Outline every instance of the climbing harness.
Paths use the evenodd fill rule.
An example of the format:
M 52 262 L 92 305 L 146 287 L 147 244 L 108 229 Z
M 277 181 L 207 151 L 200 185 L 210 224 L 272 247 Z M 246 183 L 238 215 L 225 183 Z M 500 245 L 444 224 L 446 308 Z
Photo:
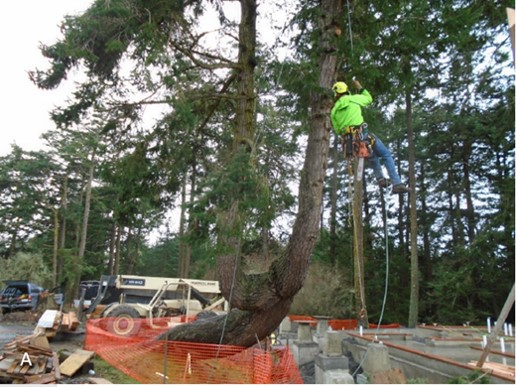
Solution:
M 342 144 L 348 166 L 348 170 L 351 177 L 353 174 L 353 170 L 351 160 L 351 158 L 358 157 L 357 174 L 357 180 L 360 181 L 362 180 L 364 165 L 364 160 L 372 155 L 375 138 L 367 132 L 368 125 L 365 122 L 360 125 L 347 127 L 343 136 L 342 137 Z

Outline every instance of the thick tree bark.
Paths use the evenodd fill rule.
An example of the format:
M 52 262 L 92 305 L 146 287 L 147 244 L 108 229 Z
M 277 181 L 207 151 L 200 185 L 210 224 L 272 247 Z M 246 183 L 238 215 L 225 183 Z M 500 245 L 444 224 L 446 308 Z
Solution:
M 330 238 L 329 243 L 330 257 L 332 265 L 336 267 L 337 261 L 337 240 L 336 236 L 337 216 L 337 205 L 338 181 L 339 150 L 340 141 L 338 136 L 334 136 L 334 143 L 333 148 L 331 153 L 333 157 L 333 164 L 331 181 L 330 202 L 330 211 L 329 230 Z
M 415 151 L 413 127 L 412 106 L 412 97 L 410 91 L 406 91 L 406 108 L 407 130 L 409 161 L 409 175 L 410 193 L 409 197 L 410 211 L 410 242 L 411 272 L 410 297 L 408 325 L 409 328 L 415 328 L 418 320 L 419 304 L 419 269 L 417 235 L 418 226 L 417 221 L 416 194 L 415 158 Z
M 418 196 L 421 202 L 421 213 L 420 217 L 421 221 L 421 227 L 423 238 L 423 256 L 422 265 L 423 282 L 427 283 L 431 280 L 432 276 L 431 250 L 430 241 L 430 229 L 431 229 L 428 215 L 427 194 L 426 184 L 425 163 L 421 162 L 421 174 L 419 178 L 419 191 Z
M 274 261 L 267 272 L 259 274 L 245 274 L 240 265 L 239 247 L 240 241 L 237 235 L 231 235 L 223 241 L 230 246 L 229 253 L 218 258 L 218 264 L 222 291 L 233 307 L 227 316 L 219 316 L 212 319 L 197 321 L 191 324 L 179 326 L 164 334 L 171 340 L 229 344 L 251 346 L 274 331 L 287 314 L 295 294 L 301 289 L 309 267 L 311 254 L 318 237 L 323 187 L 328 158 L 330 122 L 329 115 L 332 104 L 331 95 L 324 93 L 335 82 L 336 64 L 333 45 L 333 16 L 342 12 L 342 0 L 321 1 L 321 26 L 322 31 L 320 44 L 318 89 L 312 92 L 310 104 L 311 108 L 310 127 L 305 160 L 300 179 L 298 212 L 289 243 L 283 256 Z M 242 14 L 240 30 L 240 46 L 239 65 L 243 66 L 238 77 L 238 97 L 237 115 L 242 121 L 237 121 L 235 153 L 242 151 L 242 147 L 248 146 L 254 135 L 254 89 L 253 74 L 255 62 L 254 51 L 255 38 L 256 4 L 255 0 L 241 0 Z M 238 208 L 238 201 L 234 201 L 225 216 L 226 227 L 230 230 L 242 221 Z
M 64 260 L 63 253 L 65 246 L 66 240 L 67 218 L 68 188 L 68 170 L 64 177 L 63 182 L 63 187 L 61 197 L 61 218 L 59 230 L 59 246 L 58 250 L 57 271 L 57 282 L 56 286 L 62 282 L 63 278 L 63 272 Z
M 471 187 L 470 169 L 470 165 L 471 143 L 466 142 L 464 146 L 463 153 L 463 164 L 462 162 L 464 177 L 464 187 L 466 199 L 466 215 L 468 228 L 467 232 L 468 236 L 468 242 L 470 246 L 475 239 L 476 229 L 476 221 L 475 210 L 473 202 L 473 197 Z
M 57 208 L 52 208 L 53 217 L 54 223 L 54 237 L 53 248 L 52 271 L 52 280 L 53 278 L 52 286 L 55 288 L 58 282 L 58 254 L 59 232 L 59 212 Z
M 181 207 L 179 229 L 179 242 L 178 277 L 181 278 L 187 278 L 186 267 L 186 245 L 185 241 L 186 213 L 186 183 L 187 177 L 186 172 L 183 177 L 181 191 Z
M 365 290 L 365 279 L 364 275 L 365 271 L 364 262 L 364 249 L 363 226 L 363 190 L 364 186 L 363 181 L 365 159 L 356 157 L 354 161 L 354 184 L 353 207 L 353 218 L 354 252 L 353 256 L 354 260 L 354 279 L 355 301 L 355 307 L 356 317 L 359 325 L 365 328 L 369 328 Z M 360 168 L 359 163 L 363 163 Z

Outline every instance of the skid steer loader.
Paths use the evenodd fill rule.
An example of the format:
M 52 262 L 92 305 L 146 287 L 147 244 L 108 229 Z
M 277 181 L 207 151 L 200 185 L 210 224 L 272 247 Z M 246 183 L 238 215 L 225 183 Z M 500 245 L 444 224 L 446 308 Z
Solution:
M 92 301 L 87 313 L 91 318 L 98 317 L 106 318 L 105 328 L 111 333 L 121 336 L 132 336 L 138 333 L 143 321 L 155 328 L 154 318 L 171 317 L 168 326 L 179 323 L 173 317 L 181 316 L 181 324 L 190 321 L 195 316 L 200 315 L 208 316 L 226 312 L 229 305 L 221 295 L 218 281 L 154 277 L 147 277 L 131 275 L 124 275 L 110 276 L 102 275 L 97 295 Z

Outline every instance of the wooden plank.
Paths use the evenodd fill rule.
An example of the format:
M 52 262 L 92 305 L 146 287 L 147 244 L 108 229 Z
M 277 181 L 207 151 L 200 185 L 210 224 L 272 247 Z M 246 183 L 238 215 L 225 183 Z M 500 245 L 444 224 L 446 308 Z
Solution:
M 0 371 L 7 371 L 15 361 L 14 359 L 7 358 L 0 361 Z
M 69 317 L 68 313 L 63 313 L 61 321 L 61 327 L 67 330 L 69 329 Z
M 90 377 L 86 380 L 88 380 L 90 384 L 113 384 L 113 383 L 103 378 L 99 377 Z
M 496 375 L 508 377 L 514 379 L 516 375 L 515 374 L 515 367 L 494 362 L 489 362 L 485 361 L 481 369 L 486 370 L 490 370 Z M 474 366 L 477 366 L 477 362 L 472 361 L 467 364 Z
M 22 366 L 19 372 L 21 374 L 25 375 L 29 370 L 31 366 L 27 364 L 26 364 Z
M 72 331 L 74 331 L 79 327 L 80 323 L 80 322 L 75 312 L 69 312 L 70 318 L 70 330 Z
M 53 359 L 53 368 L 55 375 L 56 380 L 60 380 L 61 379 L 61 375 L 59 363 L 59 359 L 57 354 L 54 354 Z
M 78 349 L 63 362 L 60 366 L 60 374 L 67 376 L 72 376 L 86 363 L 94 356 L 94 352 Z
M 56 321 L 59 311 L 55 310 L 48 310 L 47 308 L 43 314 L 38 321 L 37 326 L 43 328 L 52 328 L 54 325 Z
M 15 370 L 18 366 L 19 365 L 18 362 L 14 361 L 13 362 L 10 366 L 6 372 L 9 374 L 11 374 L 15 372 Z
M 49 373 L 51 374 L 38 375 L 26 377 L 26 380 L 28 384 L 46 384 L 55 383 L 56 379 L 54 375 L 54 374 Z
M 37 336 L 31 339 L 29 344 L 35 346 L 46 349 L 51 350 L 51 348 L 48 339 L 43 335 L 39 335 L 41 336 Z

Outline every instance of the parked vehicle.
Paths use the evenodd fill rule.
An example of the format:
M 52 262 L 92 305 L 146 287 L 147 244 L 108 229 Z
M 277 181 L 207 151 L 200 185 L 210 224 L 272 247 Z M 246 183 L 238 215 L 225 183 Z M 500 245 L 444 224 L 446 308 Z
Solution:
M 4 314 L 5 313 L 17 310 L 35 310 L 39 300 L 41 292 L 43 292 L 43 288 L 33 283 L 22 280 L 17 281 L 3 281 L 6 285 L 6 286 L 0 295 L 0 308 Z
M 147 277 L 128 275 L 109 276 L 102 275 L 97 295 L 92 301 L 87 313 L 93 316 L 107 317 L 107 330 L 120 336 L 132 336 L 138 333 L 142 318 L 147 318 L 147 323 L 153 326 L 153 318 L 185 316 L 183 322 L 188 322 L 190 317 L 201 314 L 206 316 L 221 313 L 227 310 L 227 301 L 222 297 L 218 281 L 173 278 Z
M 100 281 L 96 280 L 89 280 L 80 282 L 79 291 L 79 297 L 82 297 L 84 291 L 83 309 L 88 309 L 91 304 L 92 300 L 96 298 L 100 285 Z M 78 299 L 74 299 L 73 303 L 75 308 L 79 308 L 80 298 Z

